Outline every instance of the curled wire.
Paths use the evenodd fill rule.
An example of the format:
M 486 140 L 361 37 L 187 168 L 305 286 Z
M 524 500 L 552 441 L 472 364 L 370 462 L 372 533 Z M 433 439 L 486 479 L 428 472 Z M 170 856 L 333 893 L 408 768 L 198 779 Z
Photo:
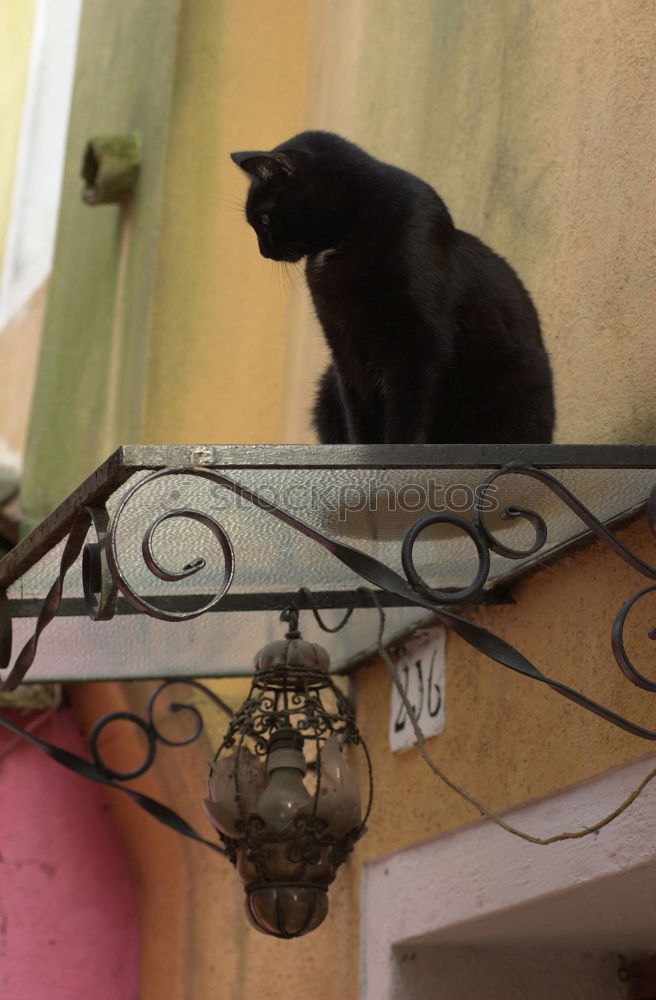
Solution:
M 336 626 L 332 627 L 328 626 L 323 620 L 318 610 L 313 602 L 313 596 L 311 592 L 308 588 L 302 587 L 298 591 L 304 598 L 308 604 L 319 627 L 324 631 L 328 633 L 335 633 L 343 629 L 348 622 L 354 609 L 353 607 L 348 608 L 345 612 L 342 618 Z

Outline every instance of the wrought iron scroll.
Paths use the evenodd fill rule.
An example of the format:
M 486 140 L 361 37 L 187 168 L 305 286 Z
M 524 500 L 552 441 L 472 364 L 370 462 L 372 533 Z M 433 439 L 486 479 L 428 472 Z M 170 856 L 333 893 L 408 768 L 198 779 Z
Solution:
M 227 704 L 206 686 L 196 681 L 184 679 L 168 679 L 157 686 L 149 696 L 144 719 L 132 712 L 120 711 L 105 714 L 95 724 L 88 739 L 92 761 L 41 739 L 0 713 L 0 725 L 29 742 L 61 765 L 81 776 L 122 792 L 162 824 L 187 837 L 201 843 L 224 856 L 226 852 L 213 841 L 205 839 L 191 825 L 168 806 L 122 783 L 144 774 L 154 762 L 158 742 L 172 747 L 188 745 L 199 737 L 203 729 L 202 715 L 195 706 L 177 702 L 169 704 L 169 710 L 176 712 L 186 711 L 194 718 L 194 727 L 189 735 L 179 740 L 173 740 L 164 736 L 157 727 L 154 720 L 154 704 L 164 690 L 174 684 L 184 684 L 198 690 L 216 706 L 232 719 L 234 714 Z M 138 727 L 146 735 L 147 749 L 143 761 L 136 767 L 128 771 L 121 771 L 111 767 L 102 757 L 99 747 L 99 740 L 104 728 L 117 720 L 125 720 Z
M 656 580 L 656 568 L 647 563 L 620 542 L 618 538 L 562 483 L 554 476 L 542 469 L 511 463 L 490 475 L 481 486 L 481 498 L 496 480 L 508 474 L 527 476 L 540 482 L 558 497 L 587 527 L 597 537 L 630 566 L 647 577 Z M 487 527 L 482 510 L 476 510 L 475 521 L 478 528 L 484 535 L 491 551 L 511 559 L 525 558 L 538 552 L 543 546 L 547 537 L 547 526 L 542 516 L 537 512 L 520 507 L 508 506 L 500 515 L 505 518 L 526 518 L 536 530 L 536 540 L 533 546 L 526 550 L 515 550 L 500 543 Z M 656 485 L 652 490 L 647 502 L 647 518 L 652 534 L 656 534 Z
M 642 689 L 654 692 L 656 688 L 656 681 L 648 679 L 633 665 L 627 653 L 624 642 L 624 628 L 628 615 L 632 608 L 641 598 L 647 594 L 656 592 L 656 585 L 652 585 L 639 591 L 627 600 L 620 609 L 614 621 L 612 632 L 612 646 L 616 661 L 627 678 Z M 651 628 L 648 632 L 648 637 L 652 640 L 656 639 L 656 628 Z
M 124 496 L 108 531 L 108 560 L 116 582 L 126 598 L 140 608 L 139 599 L 121 577 L 116 545 L 118 518 L 135 494 L 153 481 L 165 476 L 192 475 L 218 484 L 313 540 L 368 583 L 432 612 L 445 624 L 476 650 L 502 665 L 548 685 L 551 689 L 616 726 L 644 739 L 656 740 L 656 732 L 636 724 L 566 685 L 547 676 L 509 643 L 482 626 L 450 611 L 443 605 L 472 599 L 485 585 L 489 571 L 489 553 L 494 552 L 511 559 L 524 559 L 539 552 L 547 540 L 547 525 L 538 512 L 522 507 L 506 507 L 501 516 L 507 518 L 524 518 L 535 530 L 535 542 L 528 549 L 514 549 L 499 542 L 486 525 L 482 510 L 476 511 L 473 523 L 456 514 L 432 513 L 420 518 L 410 527 L 402 542 L 402 564 L 407 579 L 368 554 L 334 539 L 216 470 L 201 468 L 156 471 L 130 488 Z M 474 543 L 478 556 L 478 568 L 470 585 L 459 590 L 441 591 L 429 586 L 417 571 L 412 558 L 413 545 L 421 532 L 435 523 L 449 523 L 466 533 Z M 510 464 L 491 474 L 482 485 L 480 495 L 484 499 L 486 489 L 501 476 L 508 474 L 525 475 L 541 482 L 575 513 L 591 532 L 633 568 L 656 581 L 656 568 L 648 564 L 619 541 L 562 483 L 549 473 L 533 467 Z M 228 590 L 234 570 L 234 563 L 227 558 L 223 585 L 208 607 L 215 605 Z M 656 533 L 656 487 L 649 498 L 648 515 L 651 530 Z M 224 539 L 224 555 L 233 551 L 223 528 L 215 521 L 214 535 Z M 178 617 L 190 617 L 202 613 L 202 609 Z M 625 669 L 625 673 L 636 683 L 635 673 Z M 615 627 L 620 629 L 623 621 L 620 613 Z M 179 516 L 183 511 L 171 511 L 169 516 Z M 190 516 L 198 517 L 198 512 L 190 512 Z
M 83 548 L 82 571 L 83 592 L 89 616 L 93 621 L 108 621 L 115 615 L 117 600 L 117 589 L 105 559 L 105 543 L 109 521 L 106 507 L 86 507 L 96 534 L 96 541 L 87 543 Z
M 0 669 L 5 669 L 9 664 L 11 660 L 12 642 L 12 623 L 9 602 L 6 592 L 0 591 Z
M 97 533 L 96 542 L 89 545 L 83 557 L 83 583 L 86 603 L 91 617 L 96 620 L 112 618 L 115 608 L 115 596 L 113 583 L 108 580 L 104 567 L 105 533 L 107 518 L 104 508 L 83 507 L 78 512 L 73 522 L 61 556 L 58 575 L 45 598 L 38 616 L 34 632 L 17 657 L 10 673 L 3 685 L 3 690 L 14 690 L 23 679 L 34 661 L 41 633 L 57 614 L 61 602 L 66 575 L 80 554 L 90 527 L 93 525 Z M 9 665 L 11 654 L 11 632 L 5 631 L 5 638 L 2 643 L 0 669 Z
M 576 514 L 592 533 L 633 569 L 652 580 L 656 580 L 656 567 L 647 563 L 619 541 L 617 537 L 584 506 L 557 478 L 543 470 L 517 465 L 509 465 L 488 476 L 481 488 L 481 497 L 485 494 L 486 489 L 502 476 L 511 473 L 522 474 L 537 480 L 547 487 Z M 656 584 L 642 589 L 625 601 L 617 613 L 611 630 L 611 646 L 616 662 L 626 677 L 637 686 L 649 691 L 656 691 L 656 681 L 645 677 L 630 660 L 624 642 L 624 628 L 630 611 L 641 598 L 656 591 Z M 488 529 L 481 510 L 476 512 L 475 521 L 478 528 L 486 537 L 491 551 L 506 557 L 517 559 L 529 556 L 539 551 L 546 541 L 547 527 L 541 515 L 536 512 L 517 507 L 508 507 L 500 515 L 506 518 L 523 517 L 531 522 L 536 532 L 536 540 L 533 546 L 526 550 L 514 550 L 500 543 Z M 651 533 L 656 536 L 656 485 L 651 491 L 647 501 L 646 516 Z M 656 628 L 648 630 L 649 639 L 656 639 Z
M 159 478 L 182 475 L 206 479 L 227 489 L 317 543 L 366 582 L 429 611 L 476 650 L 500 664 L 550 686 L 556 692 L 619 727 L 645 739 L 656 740 L 656 733 L 632 722 L 543 673 L 508 642 L 482 626 L 449 610 L 445 605 L 470 600 L 480 594 L 489 575 L 490 551 L 516 561 L 538 553 L 547 539 L 547 524 L 538 512 L 522 507 L 506 507 L 501 517 L 523 519 L 532 525 L 536 537 L 531 547 L 516 550 L 500 542 L 487 526 L 481 509 L 475 511 L 473 523 L 456 514 L 432 513 L 418 519 L 409 529 L 402 542 L 401 556 L 405 577 L 368 554 L 332 538 L 214 469 L 196 467 L 156 470 L 126 490 L 108 526 L 85 509 L 74 524 L 63 553 L 59 577 L 45 601 L 33 637 L 22 650 L 5 686 L 11 688 L 23 677 L 34 657 L 39 635 L 58 608 L 64 576 L 78 553 L 92 521 L 99 539 L 95 549 L 88 546 L 86 584 L 102 591 L 102 568 L 92 564 L 104 561 L 111 580 L 133 606 L 149 615 L 168 620 L 184 620 L 198 616 L 216 606 L 229 589 L 234 575 L 235 557 L 232 545 L 222 525 L 207 513 L 180 507 L 157 517 L 145 533 L 141 546 L 146 566 L 161 580 L 179 580 L 194 574 L 206 564 L 202 558 L 194 557 L 179 571 L 166 570 L 155 558 L 152 545 L 153 536 L 163 522 L 181 516 L 204 524 L 219 543 L 224 559 L 224 577 L 211 601 L 189 612 L 169 612 L 156 607 L 135 592 L 122 573 L 117 544 L 117 530 L 123 513 L 137 493 Z M 470 586 L 446 592 L 430 587 L 417 571 L 413 559 L 413 547 L 420 533 L 435 523 L 447 523 L 467 534 L 476 547 L 479 563 Z M 491 474 L 482 485 L 480 496 L 500 477 L 507 474 L 522 475 L 538 480 L 565 503 L 591 532 L 636 571 L 656 581 L 656 570 L 625 546 L 553 475 L 537 468 L 511 464 Z M 640 686 L 653 691 L 656 687 L 631 665 L 622 641 L 622 631 L 629 609 L 650 587 L 640 592 L 620 609 L 613 630 L 613 646 L 618 664 L 628 678 Z M 648 519 L 652 532 L 656 533 L 656 487 L 649 498 Z
M 234 551 L 229 538 L 220 523 L 204 512 L 182 508 L 173 509 L 158 516 L 147 529 L 142 541 L 142 554 L 146 565 L 153 575 L 164 581 L 174 582 L 196 575 L 206 564 L 204 558 L 196 557 L 188 562 L 181 570 L 175 571 L 168 570 L 160 564 L 155 555 L 152 544 L 155 533 L 164 522 L 177 518 L 188 519 L 202 524 L 209 529 L 218 542 L 224 558 L 224 577 L 219 589 L 209 602 L 191 611 L 186 612 L 164 611 L 137 594 L 127 581 L 121 571 L 117 548 L 116 533 L 123 511 L 134 495 L 142 486 L 170 471 L 165 470 L 143 480 L 124 495 L 112 519 L 108 534 L 106 553 L 108 565 L 113 578 L 126 599 L 142 612 L 162 620 L 175 621 L 188 620 L 199 616 L 215 607 L 231 586 L 234 574 Z

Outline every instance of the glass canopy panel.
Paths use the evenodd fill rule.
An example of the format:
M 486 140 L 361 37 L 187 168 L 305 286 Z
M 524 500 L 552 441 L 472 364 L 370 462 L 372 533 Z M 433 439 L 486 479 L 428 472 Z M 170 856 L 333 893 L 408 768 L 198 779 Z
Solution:
M 15 652 L 34 626 L 31 616 L 57 575 L 65 538 L 53 542 L 73 510 L 93 497 L 105 501 L 109 515 L 114 515 L 130 489 L 140 484 L 117 517 L 116 554 L 122 576 L 135 593 L 166 611 L 199 607 L 220 590 L 225 570 L 224 554 L 209 526 L 178 512 L 197 512 L 220 525 L 234 550 L 234 580 L 218 612 L 182 623 L 159 622 L 141 614 L 121 614 L 133 610 L 123 599 L 113 622 L 95 623 L 69 616 L 84 613 L 80 558 L 69 572 L 64 587 L 63 617 L 49 625 L 28 680 L 248 673 L 257 648 L 282 632 L 275 612 L 256 609 L 278 608 L 301 587 L 332 597 L 327 604 L 339 607 L 340 596 L 368 584 L 313 538 L 210 478 L 215 471 L 325 536 L 375 558 L 405 578 L 401 560 L 402 537 L 417 518 L 430 512 L 469 519 L 486 477 L 513 461 L 547 470 L 604 524 L 630 518 L 642 509 L 656 481 L 656 448 L 645 446 L 337 446 L 211 446 L 131 447 L 123 448 L 2 563 L 15 622 Z M 492 552 L 485 592 L 492 597 L 499 587 L 584 538 L 587 530 L 579 515 L 546 485 L 517 471 L 498 477 L 483 498 L 486 524 L 504 546 L 524 551 L 533 545 L 536 530 L 527 518 L 502 518 L 508 505 L 540 513 L 547 526 L 547 540 L 538 553 L 513 560 Z M 462 589 L 473 581 L 479 565 L 475 547 L 462 525 L 447 523 L 425 529 L 414 545 L 415 568 L 429 586 L 443 590 Z M 330 638 L 319 632 L 309 612 L 300 619 L 305 636 L 328 645 L 336 668 L 373 647 L 378 616 L 373 609 L 357 609 L 346 629 Z M 150 525 L 166 514 L 151 538 L 151 554 L 172 575 L 203 560 L 198 571 L 174 582 L 157 578 L 146 565 L 141 545 Z M 426 618 L 427 610 L 409 606 L 388 608 L 388 637 Z M 155 469 L 176 470 L 148 481 Z M 29 568 L 25 567 L 41 549 L 45 554 Z

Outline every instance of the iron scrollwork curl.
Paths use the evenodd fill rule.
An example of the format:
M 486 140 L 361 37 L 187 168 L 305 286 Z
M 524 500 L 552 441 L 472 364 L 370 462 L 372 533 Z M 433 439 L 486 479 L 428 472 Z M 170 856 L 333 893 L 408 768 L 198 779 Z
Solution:
M 613 624 L 612 633 L 612 647 L 615 658 L 624 675 L 637 686 L 647 691 L 656 692 L 656 682 L 644 676 L 632 663 L 627 653 L 624 641 L 624 629 L 629 613 L 635 604 L 645 595 L 656 592 L 656 585 L 652 585 L 639 591 L 628 599 L 619 610 Z M 651 627 L 648 631 L 648 637 L 652 640 L 656 639 L 656 629 Z
M 8 597 L 5 590 L 0 591 L 0 670 L 4 670 L 8 666 L 11 661 L 11 657 L 13 640 L 12 637 L 13 633 L 11 616 Z
M 20 726 L 15 721 L 0 714 L 0 725 L 36 747 L 58 763 L 80 776 L 122 792 L 156 820 L 178 833 L 204 845 L 223 856 L 226 852 L 223 848 L 199 834 L 187 821 L 167 805 L 123 783 L 138 777 L 147 771 L 155 759 L 158 742 L 171 746 L 187 745 L 198 738 L 203 728 L 203 718 L 196 706 L 175 702 L 169 705 L 170 711 L 189 711 L 195 720 L 192 733 L 179 740 L 172 740 L 161 733 L 154 722 L 154 705 L 161 693 L 173 684 L 182 684 L 195 688 L 232 719 L 235 714 L 224 701 L 206 686 L 195 680 L 169 678 L 159 684 L 149 696 L 144 719 L 133 712 L 119 711 L 106 714 L 97 721 L 89 737 L 91 760 L 48 742 Z M 129 770 L 114 769 L 104 761 L 98 746 L 99 739 L 106 726 L 117 720 L 125 720 L 138 727 L 146 735 L 147 745 L 146 754 L 140 764 Z
M 168 704 L 168 710 L 175 713 L 186 712 L 192 717 L 194 725 L 191 732 L 182 738 L 173 740 L 162 733 L 155 722 L 154 713 L 155 705 L 161 694 L 172 685 L 183 685 L 196 689 L 233 720 L 235 714 L 222 699 L 202 683 L 191 679 L 169 678 L 158 685 L 149 696 L 143 718 L 135 713 L 126 711 L 117 711 L 105 714 L 95 722 L 89 737 L 89 749 L 96 766 L 110 778 L 122 781 L 132 780 L 144 774 L 152 765 L 155 760 L 158 742 L 171 747 L 185 746 L 195 741 L 202 733 L 204 726 L 202 714 L 195 705 L 174 701 Z M 146 737 L 146 750 L 142 761 L 132 769 L 122 770 L 111 767 L 103 758 L 99 748 L 99 740 L 104 730 L 114 722 L 123 720 L 136 726 Z
M 487 489 L 500 478 L 506 475 L 520 475 L 537 480 L 561 500 L 599 540 L 603 542 L 630 566 L 649 578 L 656 580 L 656 568 L 647 563 L 621 542 L 563 483 L 550 473 L 532 466 L 510 463 L 487 477 L 481 488 L 481 495 L 485 496 Z M 514 550 L 499 542 L 486 525 L 482 508 L 475 510 L 474 521 L 487 539 L 491 550 L 512 559 L 520 559 L 537 553 L 547 540 L 547 527 L 543 517 L 538 512 L 521 507 L 507 506 L 500 516 L 507 518 L 523 517 L 531 523 L 537 532 L 534 545 L 525 550 Z M 647 505 L 648 520 L 652 533 L 656 534 L 656 486 L 652 489 Z
M 408 581 L 414 589 L 428 599 L 438 604 L 463 602 L 480 593 L 488 577 L 490 568 L 489 549 L 482 535 L 474 524 L 458 514 L 430 513 L 421 517 L 411 525 L 404 537 L 402 544 L 402 565 Z M 478 557 L 478 568 L 474 579 L 469 586 L 455 590 L 441 590 L 429 587 L 417 571 L 414 563 L 413 554 L 414 545 L 421 532 L 436 524 L 447 524 L 457 527 L 467 535 L 475 545 Z
M 156 753 L 156 738 L 152 729 L 145 720 L 133 713 L 125 711 L 116 711 L 106 714 L 96 721 L 89 736 L 89 749 L 96 766 L 109 777 L 119 780 L 132 780 L 142 775 L 150 768 L 154 761 Z M 128 721 L 142 731 L 147 741 L 146 753 L 141 763 L 132 769 L 123 770 L 110 767 L 103 759 L 99 749 L 98 743 L 101 736 L 106 727 L 119 720 Z
M 118 592 L 107 563 L 106 552 L 106 539 L 109 522 L 109 518 L 105 505 L 101 506 L 90 506 L 86 508 L 97 539 L 85 544 L 82 553 L 82 578 L 83 590 L 88 616 L 94 621 L 110 621 L 116 611 Z
M 650 579 L 656 580 L 656 568 L 645 561 L 620 541 L 567 487 L 551 474 L 537 468 L 518 465 L 508 465 L 490 475 L 482 485 L 481 492 L 483 496 L 488 487 L 502 476 L 509 474 L 525 475 L 538 481 L 544 485 L 574 512 L 592 533 L 633 569 Z M 624 629 L 629 613 L 635 604 L 646 594 L 656 591 L 656 586 L 652 585 L 642 589 L 625 601 L 615 617 L 611 633 L 611 646 L 616 661 L 623 674 L 634 684 L 644 690 L 656 691 L 656 683 L 643 675 L 631 662 L 624 643 Z M 486 524 L 481 510 L 476 511 L 475 520 L 477 526 L 487 539 L 491 550 L 498 554 L 515 559 L 533 555 L 542 548 L 547 536 L 546 523 L 539 513 L 524 508 L 508 507 L 501 513 L 502 517 L 524 516 L 536 530 L 536 541 L 531 548 L 523 551 L 511 549 L 498 541 L 492 534 Z M 651 533 L 656 536 L 656 486 L 653 487 L 647 501 L 647 520 Z M 656 638 L 656 631 L 652 629 L 648 634 L 651 639 Z
M 510 559 L 519 559 L 528 558 L 538 553 L 547 542 L 548 529 L 543 517 L 537 512 L 521 506 L 509 505 L 500 511 L 500 517 L 505 520 L 524 519 L 532 525 L 535 531 L 535 540 L 533 544 L 524 549 L 513 548 L 499 541 L 492 533 L 485 523 L 482 510 L 477 509 L 475 513 L 475 523 L 477 528 L 485 538 L 490 551 Z
M 221 524 L 214 518 L 205 512 L 189 508 L 176 508 L 159 515 L 150 525 L 143 536 L 141 548 L 144 563 L 156 578 L 169 582 L 175 582 L 191 577 L 206 566 L 204 557 L 195 557 L 178 570 L 167 569 L 158 561 L 153 548 L 153 538 L 162 524 L 176 518 L 191 520 L 206 527 L 218 542 L 224 561 L 224 577 L 216 593 L 208 602 L 190 611 L 168 611 L 158 607 L 139 595 L 127 580 L 121 568 L 117 542 L 117 532 L 123 513 L 138 492 L 146 486 L 161 477 L 179 474 L 194 475 L 200 470 L 174 470 L 164 469 L 149 475 L 132 486 L 123 496 L 112 518 L 107 532 L 106 545 L 106 557 L 110 572 L 116 585 L 127 600 L 140 611 L 158 619 L 168 621 L 183 621 L 190 620 L 212 610 L 229 590 L 234 576 L 235 558 L 232 544 Z

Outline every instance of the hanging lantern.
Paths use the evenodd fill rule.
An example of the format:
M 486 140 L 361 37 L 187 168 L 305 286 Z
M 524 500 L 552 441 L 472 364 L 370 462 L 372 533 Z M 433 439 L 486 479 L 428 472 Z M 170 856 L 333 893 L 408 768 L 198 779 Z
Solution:
M 304 641 L 296 630 L 297 613 L 286 639 L 269 643 L 257 655 L 250 693 L 234 718 L 211 765 L 205 809 L 243 883 L 248 917 L 257 930 L 282 938 L 299 937 L 320 926 L 328 910 L 327 889 L 357 839 L 364 833 L 372 792 L 371 767 L 367 749 L 359 734 L 349 702 L 328 676 L 329 658 L 323 647 Z M 367 799 L 363 807 L 359 788 L 347 764 L 348 745 L 356 746 L 365 754 L 368 776 Z

